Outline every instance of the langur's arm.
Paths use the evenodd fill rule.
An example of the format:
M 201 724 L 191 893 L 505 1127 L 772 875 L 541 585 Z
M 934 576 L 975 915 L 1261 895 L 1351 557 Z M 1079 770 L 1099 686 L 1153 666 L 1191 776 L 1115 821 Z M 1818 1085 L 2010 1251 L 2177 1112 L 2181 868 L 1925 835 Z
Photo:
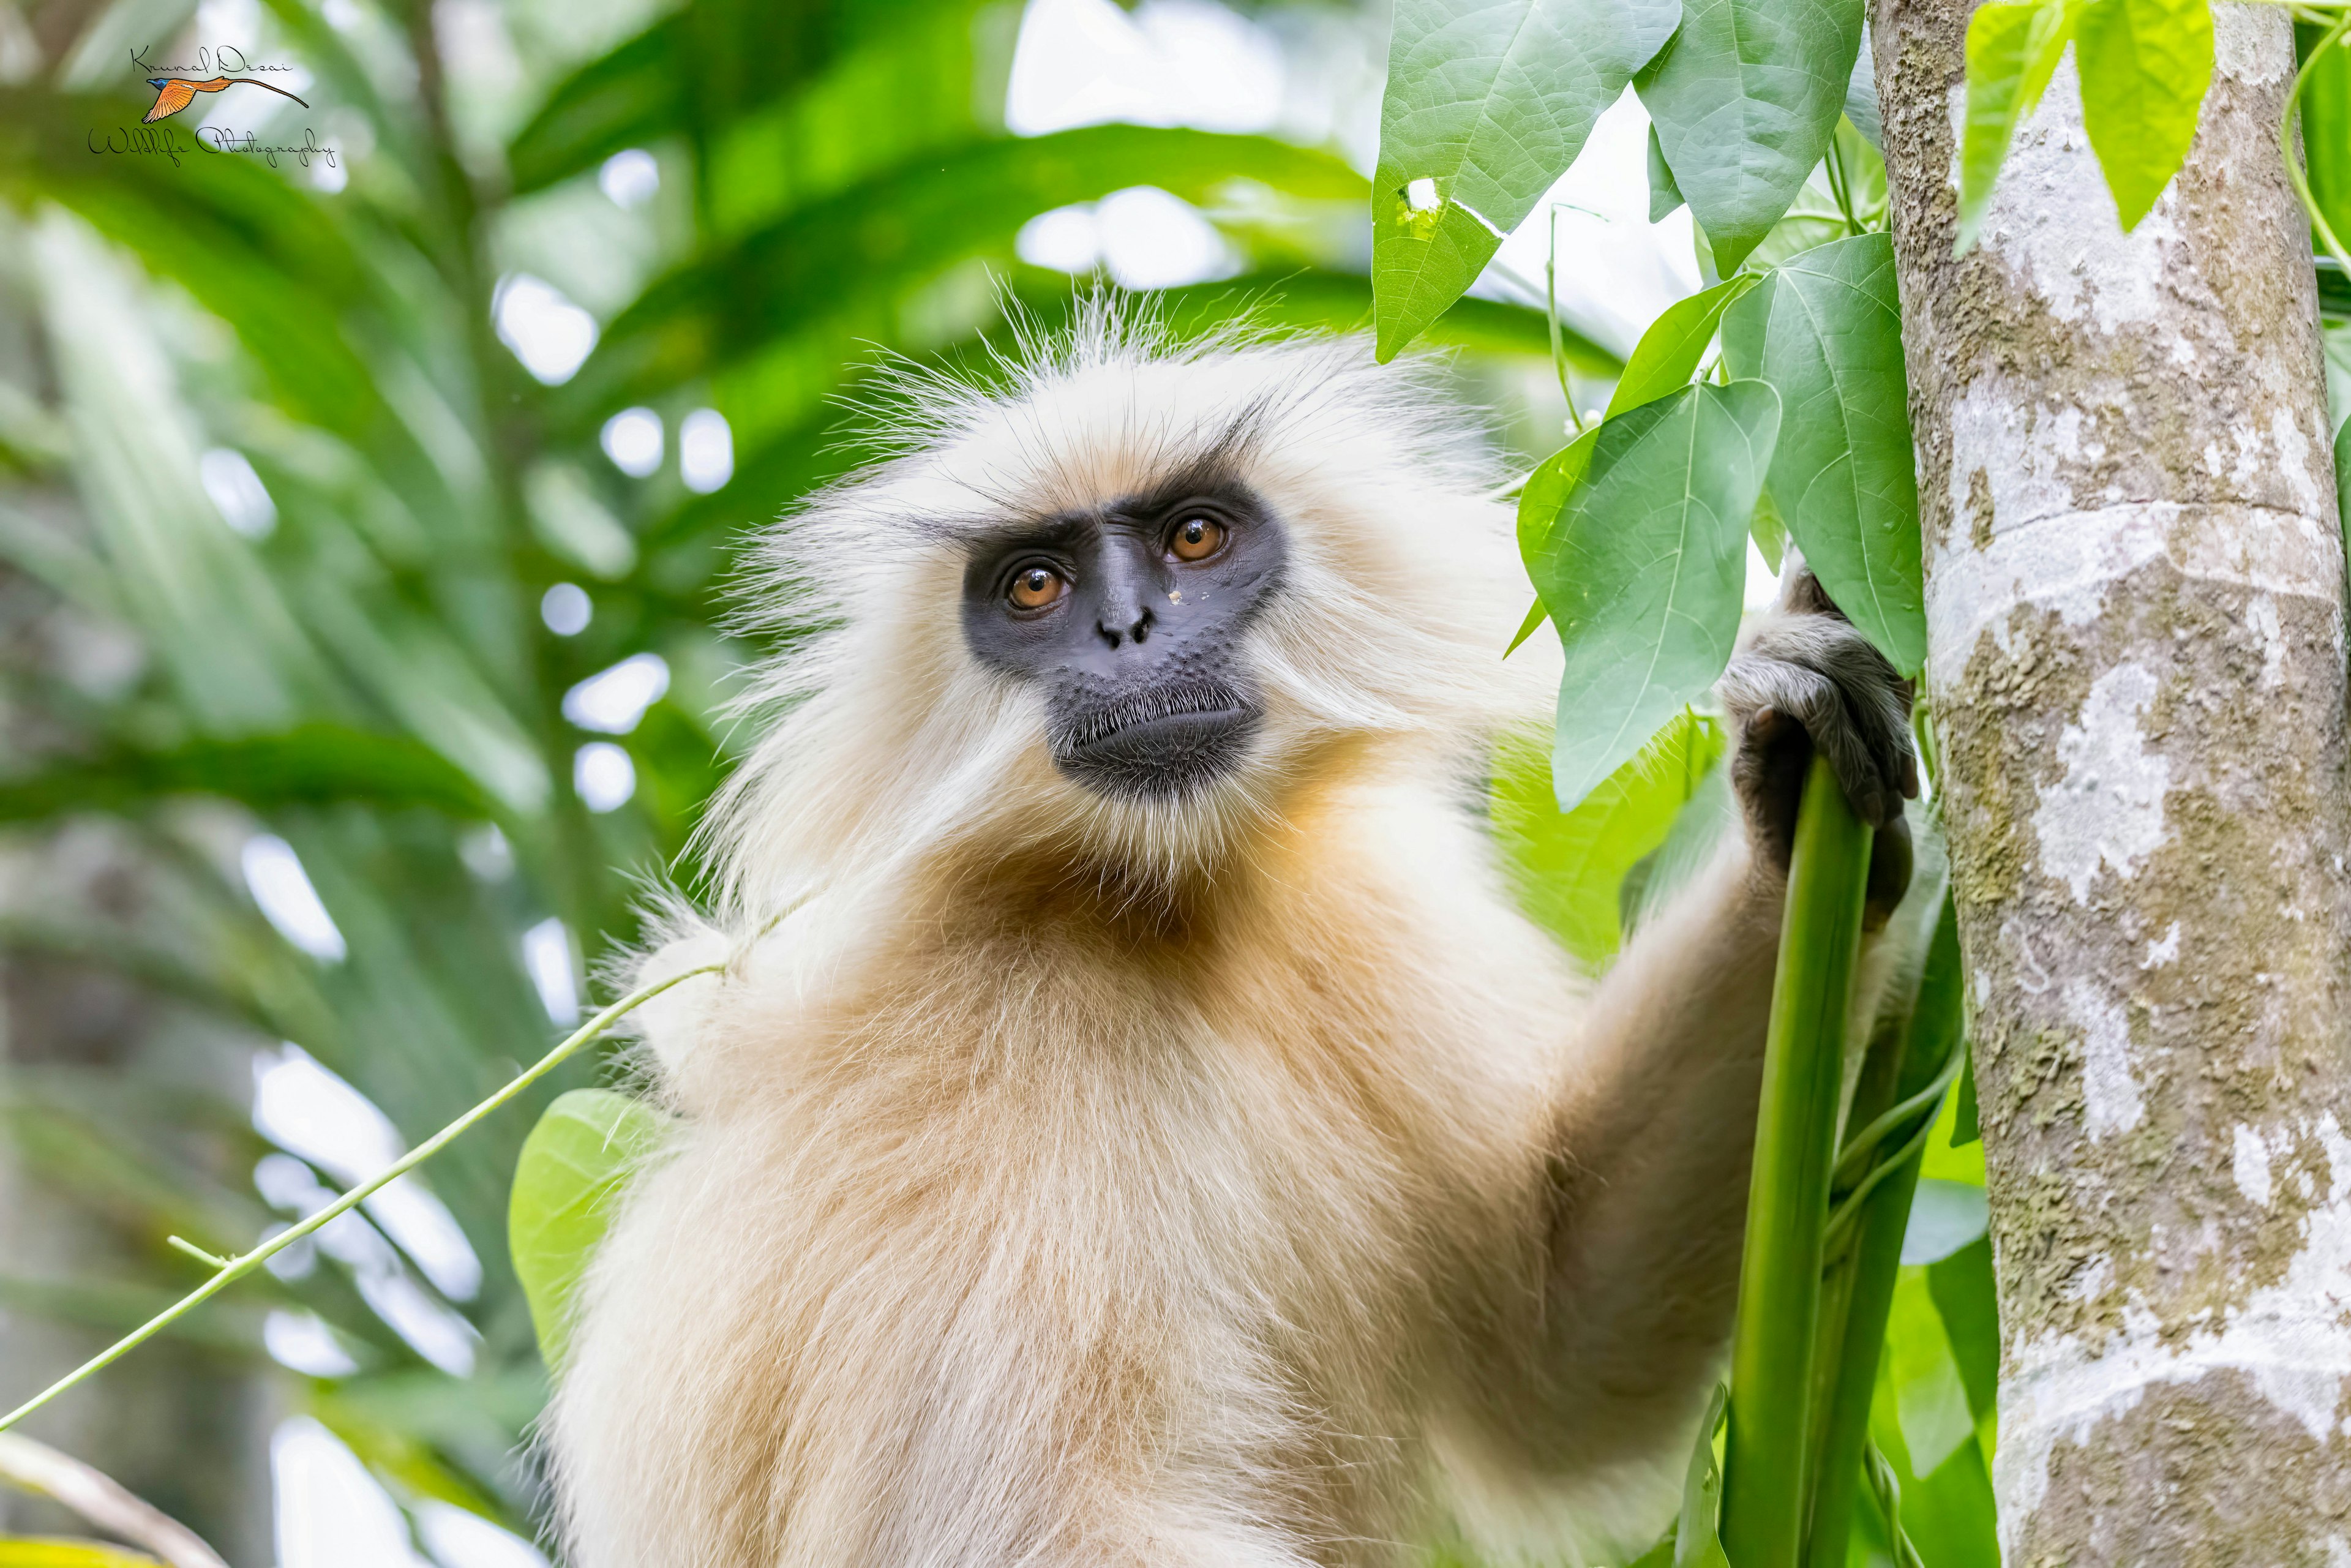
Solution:
M 1544 1354 L 1550 1375 L 1568 1380 L 1561 1406 L 1596 1446 L 1613 1452 L 1677 1436 L 1719 1361 L 1734 1305 L 1761 1061 L 1797 798 L 1816 741 L 1827 752 L 1858 811 L 1879 828 L 1870 882 L 1871 925 L 1881 925 L 1908 882 L 1909 847 L 1900 801 L 1916 791 L 1907 685 L 1804 578 L 1794 583 L 1789 606 L 1757 627 L 1720 688 L 1738 736 L 1730 766 L 1747 830 L 1670 909 L 1645 925 L 1595 994 L 1562 1091 L 1552 1163 L 1554 1197 Z

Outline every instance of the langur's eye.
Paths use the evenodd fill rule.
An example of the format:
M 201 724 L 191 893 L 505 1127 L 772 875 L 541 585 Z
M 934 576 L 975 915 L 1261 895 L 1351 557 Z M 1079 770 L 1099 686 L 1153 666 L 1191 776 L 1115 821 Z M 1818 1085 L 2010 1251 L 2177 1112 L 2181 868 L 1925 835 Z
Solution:
M 1198 561 L 1215 554 L 1224 541 L 1227 530 L 1212 518 L 1196 515 L 1186 518 L 1176 526 L 1170 542 L 1170 550 L 1179 560 Z
M 1062 598 L 1070 591 L 1067 580 L 1050 568 L 1040 565 L 1031 565 L 1021 570 L 1014 578 L 1007 598 L 1017 610 L 1034 611 L 1044 609 Z

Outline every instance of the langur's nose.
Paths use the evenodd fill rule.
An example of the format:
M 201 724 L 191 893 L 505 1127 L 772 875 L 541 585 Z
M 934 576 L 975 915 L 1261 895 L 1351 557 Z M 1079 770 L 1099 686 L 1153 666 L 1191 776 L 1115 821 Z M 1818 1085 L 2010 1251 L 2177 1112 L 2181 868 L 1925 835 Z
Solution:
M 1128 643 L 1139 644 L 1146 641 L 1155 618 L 1149 606 L 1118 595 L 1105 604 L 1097 621 L 1097 630 L 1111 648 L 1115 649 Z

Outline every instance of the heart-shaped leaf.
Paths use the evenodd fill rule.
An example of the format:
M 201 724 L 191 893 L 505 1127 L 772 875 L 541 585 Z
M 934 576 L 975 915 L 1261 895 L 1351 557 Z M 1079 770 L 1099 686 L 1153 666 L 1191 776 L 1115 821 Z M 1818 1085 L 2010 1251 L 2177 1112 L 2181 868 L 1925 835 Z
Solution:
M 632 1095 L 590 1088 L 568 1092 L 554 1101 L 527 1139 L 519 1155 L 509 1199 L 509 1249 L 549 1368 L 559 1368 L 567 1344 L 572 1301 L 633 1172 L 663 1145 L 669 1129 L 669 1117 Z
M 1588 472 L 1569 496 L 1557 522 L 1530 564 L 1534 581 L 1560 630 L 1566 659 L 1555 726 L 1554 782 L 1562 810 L 1572 810 L 1721 674 L 1732 650 L 1742 606 L 1747 529 L 1780 424 L 1779 397 L 1761 381 L 1740 381 L 1727 386 L 1698 385 L 1606 421 L 1596 434 Z
M 1860 43 L 1864 7 L 1848 0 L 1687 0 L 1681 27 L 1672 43 L 1645 75 L 1639 86 L 1676 183 L 1706 235 L 1720 274 L 1730 274 L 1783 214 L 1825 152 L 1845 104 Z
M 1779 267 L 1725 315 L 1724 358 L 1732 373 L 1765 380 L 1780 393 L 1785 423 L 1772 456 L 1769 480 L 1771 497 L 1791 536 L 1832 599 L 1905 675 L 1916 676 L 1923 667 L 1926 642 L 1917 494 L 1891 240 L 1885 234 L 1867 234 L 1814 247 Z
M 2209 0 L 2085 0 L 2074 18 L 2075 54 L 2082 82 L 2084 123 L 2126 231 L 2142 220 L 2183 162 L 2193 141 L 2200 107 L 2214 69 L 2214 37 Z

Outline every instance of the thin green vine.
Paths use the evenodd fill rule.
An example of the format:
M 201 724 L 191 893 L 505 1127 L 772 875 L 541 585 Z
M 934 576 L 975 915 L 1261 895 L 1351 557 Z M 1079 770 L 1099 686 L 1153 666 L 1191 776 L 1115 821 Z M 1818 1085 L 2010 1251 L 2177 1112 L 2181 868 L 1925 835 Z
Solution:
M 2325 57 L 2327 49 L 2343 45 L 2346 33 L 2351 33 L 2351 8 L 2338 14 L 2297 70 L 2290 89 L 2280 124 L 2279 141 L 2283 163 L 2318 237 L 2336 261 L 2351 273 L 2351 255 L 2319 206 L 2296 147 L 2295 132 L 2301 113 L 2302 98 L 2312 70 Z
M 0 1418 L 0 1432 L 12 1427 L 137 1347 L 289 1246 L 312 1234 L 434 1155 L 465 1132 L 559 1066 L 633 1009 L 687 979 L 726 969 L 736 958 L 729 957 L 694 967 L 641 988 L 601 1010 L 508 1083 L 373 1176 L 293 1226 L 267 1238 L 246 1252 L 224 1260 L 174 1235 L 169 1244 L 216 1270 L 210 1279 L 137 1329 Z M 768 920 L 752 940 L 772 930 L 789 910 Z
M 1548 250 L 1545 267 L 1546 315 L 1551 350 L 1555 371 L 1565 402 L 1573 434 L 1581 435 L 1586 423 L 1576 402 L 1566 357 L 1562 323 L 1556 297 L 1557 216 L 1562 204 L 1552 204 L 1547 211 Z

